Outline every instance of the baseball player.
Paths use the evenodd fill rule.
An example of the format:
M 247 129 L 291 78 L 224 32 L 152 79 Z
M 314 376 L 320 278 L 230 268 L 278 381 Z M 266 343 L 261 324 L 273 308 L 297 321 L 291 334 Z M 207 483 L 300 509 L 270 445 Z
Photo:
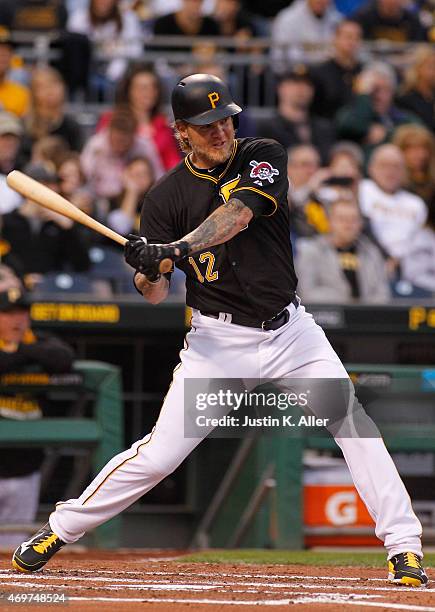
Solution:
M 227 87 L 219 78 L 205 74 L 194 74 L 183 79 L 173 88 L 172 103 L 178 138 L 187 156 L 149 191 L 143 204 L 141 220 L 141 237 L 132 236 L 125 248 L 126 261 L 135 269 L 134 284 L 148 302 L 158 304 L 167 297 L 170 274 L 160 275 L 159 264 L 168 257 L 186 274 L 187 303 L 193 310 L 192 324 L 157 422 L 152 432 L 112 459 L 78 498 L 58 503 L 47 524 L 13 553 L 13 566 L 20 571 L 38 571 L 64 544 L 76 542 L 87 532 L 124 510 L 177 468 L 201 440 L 184 436 L 184 379 L 189 378 L 203 379 L 248 378 L 348 378 L 345 370 L 322 330 L 305 310 L 295 293 L 297 281 L 294 269 L 289 233 L 287 158 L 285 150 L 274 141 L 256 138 L 235 139 L 237 116 L 242 110 L 233 100 Z M 395 583 L 418 586 L 426 585 L 428 579 L 422 566 L 421 525 L 414 513 L 406 490 L 381 438 L 340 438 L 336 440 L 344 455 L 359 493 L 376 524 L 376 534 L 383 541 L 388 553 L 389 580 Z

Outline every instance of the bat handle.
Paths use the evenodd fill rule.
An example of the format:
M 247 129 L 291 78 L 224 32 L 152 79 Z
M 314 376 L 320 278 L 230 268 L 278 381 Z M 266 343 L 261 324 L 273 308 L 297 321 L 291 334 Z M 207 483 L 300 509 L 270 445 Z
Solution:
M 159 272 L 163 274 L 171 271 L 173 264 L 172 260 L 169 258 L 165 258 L 160 262 L 159 267 Z

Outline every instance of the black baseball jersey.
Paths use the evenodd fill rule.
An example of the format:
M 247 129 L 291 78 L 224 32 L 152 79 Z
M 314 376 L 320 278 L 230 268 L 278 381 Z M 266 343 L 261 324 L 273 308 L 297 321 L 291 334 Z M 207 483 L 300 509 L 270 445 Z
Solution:
M 188 156 L 161 179 L 147 194 L 141 211 L 141 235 L 154 243 L 169 243 L 180 239 L 198 227 L 212 212 L 230 199 L 231 194 L 251 209 L 254 217 L 247 227 L 226 243 L 206 249 L 175 264 L 186 273 L 186 304 L 203 312 L 218 313 L 230 313 L 249 325 L 256 325 L 278 314 L 294 297 L 297 281 L 294 269 L 289 227 L 287 156 L 285 149 L 275 141 L 256 138 L 235 139 L 231 156 L 226 163 L 208 171 L 194 167 Z

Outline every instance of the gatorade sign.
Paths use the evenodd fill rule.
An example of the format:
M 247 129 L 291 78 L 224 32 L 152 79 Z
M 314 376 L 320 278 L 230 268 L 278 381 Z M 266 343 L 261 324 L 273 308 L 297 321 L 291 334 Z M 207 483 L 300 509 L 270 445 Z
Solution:
M 357 519 L 357 509 L 356 505 L 357 501 L 357 497 L 356 492 L 348 491 L 349 492 L 342 491 L 344 492 L 338 492 L 331 495 L 326 502 L 325 509 L 325 514 L 329 522 L 334 525 L 354 525 Z
M 314 484 L 304 486 L 304 523 L 308 526 L 373 526 L 373 521 L 354 487 L 350 485 L 330 485 Z

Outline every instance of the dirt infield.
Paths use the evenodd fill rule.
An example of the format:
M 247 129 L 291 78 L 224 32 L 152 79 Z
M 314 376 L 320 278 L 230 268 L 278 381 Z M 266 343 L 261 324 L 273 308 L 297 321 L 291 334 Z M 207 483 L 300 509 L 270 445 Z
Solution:
M 424 589 L 397 587 L 388 584 L 385 579 L 385 570 L 349 567 L 309 567 L 298 565 L 255 565 L 241 564 L 185 563 L 177 561 L 177 553 L 168 551 L 158 553 L 140 552 L 125 553 L 88 551 L 81 553 L 62 552 L 42 571 L 32 574 L 24 574 L 12 571 L 7 555 L 0 555 L 0 610 L 62 609 L 65 604 L 75 612 L 92 610 L 118 612 L 141 609 L 159 612 L 174 612 L 192 610 L 200 612 L 215 612 L 236 609 L 273 609 L 279 612 L 290 609 L 307 612 L 334 612 L 343 606 L 351 606 L 350 610 L 363 612 L 371 609 L 386 610 L 411 610 L 421 612 L 435 612 L 435 586 Z M 46 602 L 17 603 L 17 595 L 37 596 Z M 68 603 L 45 603 L 54 595 L 60 598 L 64 594 Z

